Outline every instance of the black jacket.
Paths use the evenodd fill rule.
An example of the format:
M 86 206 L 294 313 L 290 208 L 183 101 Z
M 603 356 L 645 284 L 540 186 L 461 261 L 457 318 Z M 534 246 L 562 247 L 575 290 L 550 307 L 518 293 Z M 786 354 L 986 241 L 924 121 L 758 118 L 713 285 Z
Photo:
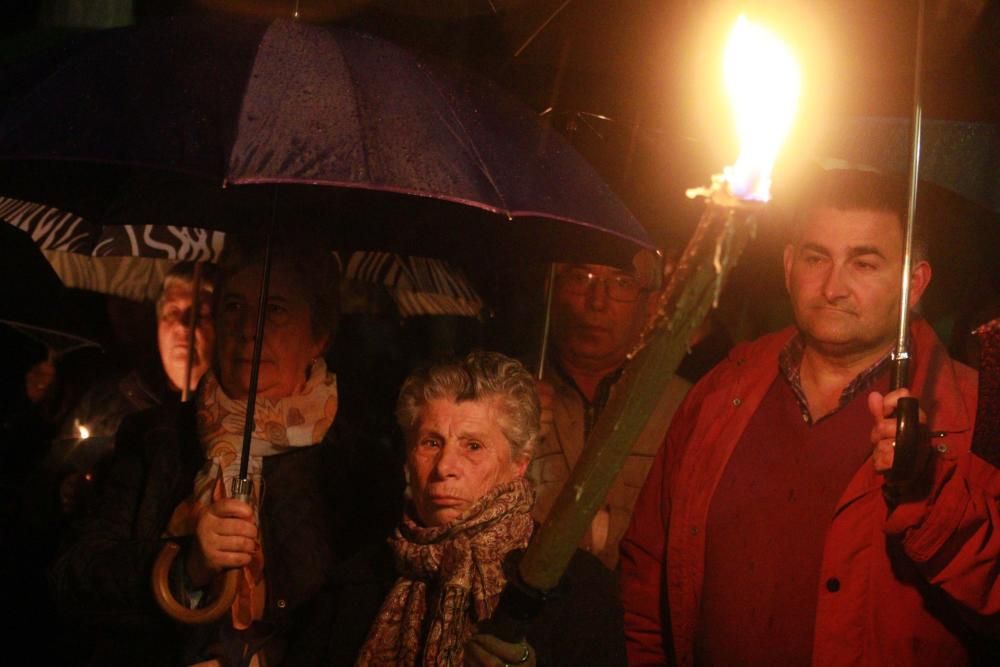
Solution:
M 78 523 L 74 540 L 54 565 L 51 578 L 59 608 L 70 620 L 90 629 L 98 638 L 94 664 L 188 664 L 205 657 L 206 646 L 217 639 L 225 623 L 209 628 L 182 627 L 167 618 L 154 603 L 150 585 L 151 564 L 163 545 L 162 533 L 176 506 L 191 494 L 194 477 L 205 461 L 196 437 L 194 409 L 191 404 L 163 406 L 128 417 L 123 423 L 92 511 Z M 261 540 L 265 547 L 266 607 L 259 631 L 282 640 L 313 613 L 309 603 L 331 578 L 335 564 L 369 543 L 381 541 L 398 519 L 401 504 L 402 482 L 399 463 L 344 428 L 339 417 L 321 444 L 264 459 L 264 500 L 260 518 Z

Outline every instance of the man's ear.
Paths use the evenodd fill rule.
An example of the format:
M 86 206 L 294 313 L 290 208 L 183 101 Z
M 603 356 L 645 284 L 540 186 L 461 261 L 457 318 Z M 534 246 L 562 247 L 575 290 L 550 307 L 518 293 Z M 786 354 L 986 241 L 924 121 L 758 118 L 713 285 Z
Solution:
M 926 290 L 932 278 L 932 271 L 930 263 L 925 260 L 920 260 L 911 268 L 909 309 L 916 308 L 922 296 Z

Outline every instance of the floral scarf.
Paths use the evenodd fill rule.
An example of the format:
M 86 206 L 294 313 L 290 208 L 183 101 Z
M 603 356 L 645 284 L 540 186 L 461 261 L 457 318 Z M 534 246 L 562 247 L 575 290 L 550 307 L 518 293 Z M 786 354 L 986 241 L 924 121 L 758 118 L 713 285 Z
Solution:
M 535 497 L 531 484 L 522 477 L 494 488 L 453 522 L 441 527 L 426 528 L 416 524 L 409 511 L 390 539 L 399 577 L 382 605 L 357 661 L 357 666 L 445 666 L 462 664 L 465 644 L 473 632 L 475 622 L 491 617 L 506 581 L 502 565 L 508 552 L 526 546 L 534 529 L 530 512 Z
M 245 400 L 235 400 L 226 395 L 213 372 L 208 371 L 196 396 L 197 433 L 207 461 L 195 477 L 192 495 L 175 509 L 167 528 L 166 536 L 173 537 L 193 534 L 198 519 L 211 503 L 227 496 L 233 479 L 238 476 L 247 404 Z M 251 436 L 248 475 L 253 481 L 253 505 L 258 518 L 263 497 L 263 457 L 283 454 L 295 448 L 312 446 L 322 441 L 336 415 L 338 399 L 335 375 L 328 373 L 324 360 L 319 359 L 311 366 L 308 378 L 299 393 L 279 399 L 257 398 L 255 404 L 254 429 Z M 259 547 L 250 564 L 244 567 L 236 599 L 232 609 L 233 627 L 244 630 L 262 616 L 264 606 L 263 553 Z

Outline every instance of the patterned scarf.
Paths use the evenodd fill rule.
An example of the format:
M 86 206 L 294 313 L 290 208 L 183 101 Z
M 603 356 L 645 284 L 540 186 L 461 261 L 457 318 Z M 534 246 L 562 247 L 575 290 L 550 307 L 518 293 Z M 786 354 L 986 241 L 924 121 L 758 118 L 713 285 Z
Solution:
M 502 562 L 509 552 L 526 546 L 534 528 L 530 512 L 535 497 L 527 479 L 519 478 L 494 488 L 453 522 L 441 527 L 426 528 L 417 524 L 408 512 L 390 540 L 399 577 L 383 604 L 357 660 L 357 666 L 446 666 L 462 664 L 465 643 L 472 634 L 475 622 L 491 617 L 506 581 Z
M 195 477 L 192 495 L 176 508 L 167 527 L 166 536 L 173 537 L 193 534 L 198 519 L 211 503 L 227 496 L 233 479 L 238 478 L 247 404 L 245 400 L 235 400 L 226 395 L 213 372 L 209 371 L 204 377 L 196 399 L 198 437 L 205 453 L 206 463 Z M 248 475 L 253 481 L 253 506 L 258 518 L 263 494 L 262 470 L 264 457 L 286 453 L 295 448 L 313 446 L 321 441 L 335 418 L 338 400 L 335 375 L 328 373 L 324 360 L 320 359 L 313 363 L 308 377 L 300 392 L 280 399 L 257 398 L 255 404 L 254 429 L 251 436 Z M 248 628 L 253 621 L 262 617 L 264 605 L 263 554 L 259 547 L 250 564 L 243 569 L 237 596 L 232 609 L 233 627 L 239 630 Z

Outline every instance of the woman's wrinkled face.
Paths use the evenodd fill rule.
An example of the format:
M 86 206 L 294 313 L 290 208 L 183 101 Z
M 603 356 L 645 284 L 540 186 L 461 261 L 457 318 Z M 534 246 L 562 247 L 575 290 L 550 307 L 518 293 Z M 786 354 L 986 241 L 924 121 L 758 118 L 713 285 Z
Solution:
M 258 397 L 281 398 L 298 392 L 306 380 L 308 368 L 313 359 L 321 355 L 326 343 L 326 336 L 316 340 L 312 332 L 310 308 L 305 293 L 291 268 L 286 264 L 280 262 L 273 264 L 270 278 L 267 310 L 258 380 Z M 257 321 L 262 268 L 257 265 L 242 269 L 226 280 L 218 302 L 217 325 L 219 379 L 226 394 L 234 398 L 244 398 L 248 395 Z
M 411 496 L 418 519 L 427 527 L 441 526 L 453 521 L 491 489 L 523 475 L 527 466 L 528 460 L 513 461 L 511 444 L 498 426 L 498 411 L 494 400 L 466 401 L 458 403 L 448 399 L 432 399 L 421 408 L 414 428 L 409 435 L 407 461 Z

